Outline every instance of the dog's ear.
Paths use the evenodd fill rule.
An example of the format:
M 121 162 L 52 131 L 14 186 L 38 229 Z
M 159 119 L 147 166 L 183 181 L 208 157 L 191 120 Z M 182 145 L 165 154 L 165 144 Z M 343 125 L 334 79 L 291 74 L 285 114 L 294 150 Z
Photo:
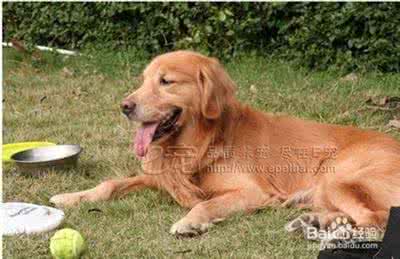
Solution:
M 218 119 L 221 115 L 228 101 L 234 94 L 235 85 L 231 79 L 217 59 L 209 58 L 208 62 L 200 65 L 197 77 L 198 83 L 200 89 L 200 93 L 201 113 L 206 119 Z

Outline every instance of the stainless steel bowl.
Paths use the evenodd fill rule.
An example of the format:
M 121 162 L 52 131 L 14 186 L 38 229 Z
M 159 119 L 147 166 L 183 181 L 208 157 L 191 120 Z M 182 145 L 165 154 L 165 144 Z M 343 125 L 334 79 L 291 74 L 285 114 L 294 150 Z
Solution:
M 81 145 L 58 145 L 54 146 L 35 148 L 19 152 L 11 156 L 11 158 L 16 164 L 20 169 L 28 170 L 32 170 L 50 168 L 66 168 L 76 166 L 78 159 L 79 155 L 82 151 Z

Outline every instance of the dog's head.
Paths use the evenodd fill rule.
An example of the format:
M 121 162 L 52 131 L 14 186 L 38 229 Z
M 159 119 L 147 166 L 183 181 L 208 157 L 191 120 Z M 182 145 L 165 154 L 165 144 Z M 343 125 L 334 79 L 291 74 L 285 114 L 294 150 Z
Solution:
M 149 145 L 154 142 L 159 142 L 177 135 L 182 128 L 193 120 L 216 120 L 220 118 L 223 111 L 234 93 L 234 84 L 217 59 L 208 57 L 189 51 L 177 51 L 158 56 L 147 66 L 142 75 L 143 83 L 138 89 L 123 100 L 121 107 L 124 114 L 131 120 L 137 121 L 141 124 L 136 133 L 135 142 L 135 152 L 138 157 L 145 157 Z

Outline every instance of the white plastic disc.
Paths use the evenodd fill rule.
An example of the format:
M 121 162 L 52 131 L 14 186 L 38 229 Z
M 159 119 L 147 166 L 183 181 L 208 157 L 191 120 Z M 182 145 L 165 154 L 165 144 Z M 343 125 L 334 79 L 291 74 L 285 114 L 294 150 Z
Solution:
M 58 209 L 50 207 L 37 205 L 33 204 L 16 202 L 12 202 L 8 203 L 1 203 L 1 216 L 3 220 L 3 234 L 6 235 L 31 234 L 45 232 L 52 230 L 59 226 L 62 222 L 64 218 L 64 212 Z

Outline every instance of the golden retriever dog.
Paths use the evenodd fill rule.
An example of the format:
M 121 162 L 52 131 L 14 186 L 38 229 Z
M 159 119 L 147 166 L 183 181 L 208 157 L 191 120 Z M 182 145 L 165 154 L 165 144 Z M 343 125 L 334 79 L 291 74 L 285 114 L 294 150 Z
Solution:
M 49 200 L 58 206 L 71 206 L 82 202 L 103 201 L 145 188 L 164 190 L 180 205 L 191 210 L 170 228 L 173 235 L 190 236 L 203 233 L 214 224 L 239 211 L 249 212 L 269 206 L 306 206 L 312 210 L 302 218 L 316 221 L 322 228 L 338 216 L 345 216 L 357 226 L 371 226 L 384 227 L 387 222 L 389 207 L 400 205 L 400 143 L 389 136 L 378 132 L 362 130 L 354 127 L 325 124 L 284 116 L 279 116 L 255 110 L 239 102 L 235 97 L 235 85 L 218 60 L 190 51 L 175 51 L 158 56 L 147 66 L 142 75 L 143 84 L 122 102 L 121 107 L 124 114 L 139 125 L 134 140 L 134 151 L 142 163 L 143 172 L 137 176 L 106 181 L 94 188 L 80 192 L 55 195 Z

